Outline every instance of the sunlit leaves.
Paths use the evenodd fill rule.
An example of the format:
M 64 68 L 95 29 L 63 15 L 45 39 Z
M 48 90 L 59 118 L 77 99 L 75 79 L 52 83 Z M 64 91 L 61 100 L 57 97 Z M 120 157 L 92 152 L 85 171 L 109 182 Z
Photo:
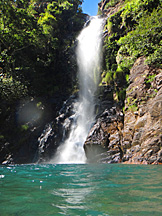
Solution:
M 43 30 L 45 34 L 50 34 L 52 31 L 55 24 L 55 28 L 57 24 L 56 22 L 56 18 L 51 14 L 46 11 L 43 15 L 39 18 L 38 23 L 43 26 Z
M 149 64 L 151 64 L 151 59 L 154 59 L 156 55 L 158 57 L 158 61 L 162 62 L 162 57 L 160 61 L 161 50 L 159 45 L 160 45 L 162 38 L 162 14 L 161 10 L 152 10 L 154 11 L 150 15 L 144 16 L 139 20 L 139 24 L 136 28 L 136 29 L 130 32 L 125 36 L 120 38 L 118 42 L 118 44 L 125 48 L 131 57 L 132 56 L 136 58 L 142 55 L 146 56 L 149 60 Z M 157 62 L 153 60 L 152 64 L 154 64 Z
M 1 46 L 0 55 L 1 71 L 4 76 L 12 77 L 15 82 L 18 81 L 22 82 L 30 88 L 32 92 L 46 93 L 45 88 L 49 88 L 59 81 L 56 80 L 61 79 L 63 71 L 67 64 L 69 57 L 65 57 L 68 55 L 68 51 L 76 35 L 81 28 L 84 21 L 81 14 L 80 6 L 82 2 L 81 0 L 60 0 L 56 1 L 48 0 L 2 0 L 0 3 L 0 38 Z M 64 62 L 61 65 L 62 69 L 60 69 L 60 62 Z M 58 69 L 60 74 L 57 74 Z M 15 69 L 19 67 L 19 70 Z M 53 72 L 51 76 L 51 71 Z

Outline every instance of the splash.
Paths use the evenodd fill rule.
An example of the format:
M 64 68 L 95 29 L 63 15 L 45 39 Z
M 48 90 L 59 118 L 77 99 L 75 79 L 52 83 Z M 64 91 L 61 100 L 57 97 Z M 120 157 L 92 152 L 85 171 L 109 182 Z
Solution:
M 74 109 L 75 115 L 74 120 L 69 137 L 63 144 L 61 144 L 57 151 L 55 158 L 53 162 L 58 163 L 86 163 L 86 158 L 83 147 L 85 141 L 93 123 L 95 118 L 95 106 L 94 95 L 97 89 L 98 84 L 99 80 L 101 60 L 102 55 L 101 52 L 103 23 L 103 19 L 96 17 L 92 17 L 90 21 L 89 25 L 84 28 L 78 37 L 77 56 L 77 60 L 79 71 L 79 84 L 80 88 L 79 97 L 79 101 L 75 103 Z

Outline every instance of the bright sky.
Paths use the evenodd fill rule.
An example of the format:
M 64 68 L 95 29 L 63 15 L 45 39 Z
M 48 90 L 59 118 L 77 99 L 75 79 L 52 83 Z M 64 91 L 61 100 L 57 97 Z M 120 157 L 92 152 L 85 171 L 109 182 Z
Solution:
M 98 9 L 98 3 L 102 0 L 84 0 L 83 4 L 82 5 L 83 12 L 91 16 L 93 16 L 97 15 Z

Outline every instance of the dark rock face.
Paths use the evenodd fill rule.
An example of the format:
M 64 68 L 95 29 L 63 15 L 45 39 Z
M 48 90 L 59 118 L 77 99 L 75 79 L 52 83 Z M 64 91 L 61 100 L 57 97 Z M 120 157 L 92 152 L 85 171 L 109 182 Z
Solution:
M 56 152 L 58 147 L 64 140 L 64 139 L 68 137 L 74 118 L 74 110 L 73 112 L 74 105 L 76 102 L 78 98 L 78 94 L 77 93 L 69 97 L 64 103 L 62 107 L 58 113 L 58 115 L 52 122 L 47 124 L 44 129 L 43 133 L 41 135 L 38 139 L 39 145 L 38 144 L 37 157 L 37 161 L 40 163 L 50 161 L 54 156 Z
M 22 101 L 16 104 L 13 109 L 11 114 L 9 115 L 9 119 L 4 122 L 5 127 L 4 130 L 6 136 L 5 139 L 1 140 L 0 147 L 0 162 L 4 164 L 9 163 L 29 163 L 34 162 L 35 153 L 37 150 L 37 138 L 42 130 L 43 128 L 44 120 L 45 122 L 47 118 L 48 120 L 48 115 L 45 116 L 46 107 L 44 110 L 44 107 L 40 104 L 39 103 L 40 99 L 36 100 L 32 98 L 24 101 Z M 3 128 L 0 129 L 3 130 Z
M 113 163 L 120 162 L 123 153 L 121 147 L 122 135 L 121 131 L 123 127 L 123 114 L 120 110 L 118 111 L 117 112 L 118 108 L 117 107 L 113 107 L 109 110 L 105 110 L 99 117 L 96 123 L 91 130 L 87 139 L 84 146 L 85 152 L 89 162 L 96 162 Z
M 124 118 L 123 114 L 122 109 L 119 105 L 114 102 L 111 94 L 109 94 L 109 98 L 107 98 L 108 93 L 110 89 L 113 90 L 109 87 L 105 87 L 102 93 L 103 94 L 100 103 L 100 108 L 101 112 L 97 117 L 96 123 L 95 123 L 90 132 L 85 142 L 84 147 L 88 162 L 92 162 L 113 163 L 120 162 L 123 153 L 121 148 L 122 136 L 121 129 L 122 131 Z
M 9 127 L 8 133 L 10 133 L 9 140 L 7 141 L 4 140 L 2 144 L 0 142 L 0 163 L 5 164 L 19 164 L 28 163 L 45 162 L 49 160 L 53 157 L 59 145 L 64 138 L 68 135 L 73 118 L 72 119 L 73 114 L 72 109 L 77 97 L 76 93 L 63 103 L 64 97 L 60 95 L 57 99 L 57 97 L 44 100 L 41 98 L 38 100 L 33 99 L 18 105 L 18 109 L 15 110 L 12 117 L 17 127 L 15 128 L 14 132 L 10 131 L 10 127 Z M 42 101 L 42 105 L 40 105 L 39 101 Z M 11 128 L 13 131 L 13 126 Z

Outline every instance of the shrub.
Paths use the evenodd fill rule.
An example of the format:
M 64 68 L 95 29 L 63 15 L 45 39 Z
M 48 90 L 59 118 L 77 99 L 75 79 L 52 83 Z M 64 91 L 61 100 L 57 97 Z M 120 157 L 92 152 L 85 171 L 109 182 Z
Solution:
M 28 92 L 27 87 L 23 85 L 20 81 L 13 80 L 11 76 L 10 78 L 3 78 L 0 82 L 0 95 L 1 99 L 7 101 L 11 102 L 16 100 L 19 99 L 20 99 L 28 94 Z
M 137 58 L 143 55 L 146 56 L 146 61 L 149 65 L 153 65 L 152 64 L 156 66 L 161 67 L 162 58 L 161 56 L 162 50 L 161 46 L 162 40 L 162 11 L 159 9 L 154 9 L 151 15 L 144 16 L 139 20 L 139 24 L 136 28 L 136 29 L 129 32 L 126 36 L 122 37 L 118 40 L 118 44 L 121 46 L 119 51 L 118 54 L 119 63 L 123 65 L 127 61 L 128 61 L 128 65 L 126 65 L 128 68 L 131 67 L 135 60 Z
M 110 7 L 112 7 L 116 5 L 116 4 L 120 2 L 120 0 L 111 0 L 106 4 L 105 9 L 106 9 Z

